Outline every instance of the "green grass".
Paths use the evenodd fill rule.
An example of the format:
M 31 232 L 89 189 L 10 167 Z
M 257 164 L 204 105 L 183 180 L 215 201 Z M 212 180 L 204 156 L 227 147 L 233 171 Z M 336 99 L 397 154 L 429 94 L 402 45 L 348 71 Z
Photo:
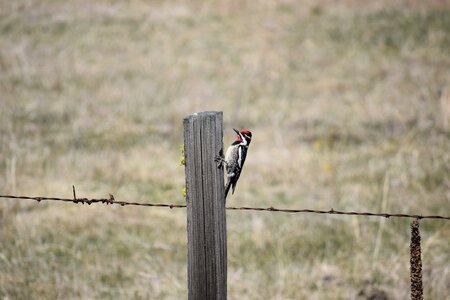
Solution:
M 70 197 L 73 183 L 80 197 L 106 197 L 110 192 L 119 200 L 183 203 L 184 169 L 179 165 L 183 117 L 196 111 L 224 110 L 226 145 L 233 139 L 232 127 L 252 129 L 255 137 L 236 194 L 228 199 L 230 205 L 381 211 L 449 215 L 450 187 L 450 130 L 445 122 L 450 116 L 442 107 L 450 103 L 445 91 L 450 89 L 450 7 L 437 1 L 415 2 L 405 5 L 382 0 L 374 4 L 279 1 L 151 2 L 136 1 L 120 3 L 105 1 L 0 1 L 0 193 Z M 184 210 L 21 202 L 0 200 L 0 298 L 23 299 L 186 299 L 186 227 Z M 229 211 L 228 216 L 228 293 L 230 299 L 369 299 L 371 290 L 383 291 L 391 299 L 409 298 L 409 224 L 407 220 L 285 214 Z M 449 290 L 450 228 L 446 221 L 421 221 L 425 299 L 447 299 Z

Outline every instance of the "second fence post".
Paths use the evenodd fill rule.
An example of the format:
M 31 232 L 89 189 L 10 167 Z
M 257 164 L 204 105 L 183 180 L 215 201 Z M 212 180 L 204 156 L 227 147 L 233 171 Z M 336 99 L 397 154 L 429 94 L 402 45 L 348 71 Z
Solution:
M 227 248 L 226 225 L 226 215 L 224 199 L 223 170 L 218 168 L 214 160 L 223 148 L 223 112 L 202 112 L 184 118 L 184 142 L 186 185 L 187 217 L 188 249 L 188 299 L 194 300 L 227 299 Z

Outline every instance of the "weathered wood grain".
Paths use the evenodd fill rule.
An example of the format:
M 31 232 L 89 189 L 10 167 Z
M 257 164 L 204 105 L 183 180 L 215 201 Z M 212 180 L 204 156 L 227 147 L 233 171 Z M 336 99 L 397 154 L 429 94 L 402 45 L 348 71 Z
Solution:
M 224 186 L 223 169 L 218 169 L 214 160 L 223 147 L 223 112 L 202 112 L 184 118 L 184 138 L 186 185 L 187 217 L 188 245 L 188 299 L 193 300 L 210 299 L 227 299 L 227 248 L 226 225 L 226 215 L 224 199 Z

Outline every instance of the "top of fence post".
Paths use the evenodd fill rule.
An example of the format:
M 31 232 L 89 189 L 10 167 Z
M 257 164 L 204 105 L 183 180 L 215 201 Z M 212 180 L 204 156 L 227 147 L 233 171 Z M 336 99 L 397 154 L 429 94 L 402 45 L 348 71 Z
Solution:
M 227 299 L 227 260 L 226 215 L 224 199 L 224 189 L 223 170 L 218 168 L 214 160 L 223 148 L 223 112 L 203 112 L 190 115 L 184 119 L 184 142 L 186 185 L 187 217 L 188 245 L 188 298 L 192 300 L 205 299 Z

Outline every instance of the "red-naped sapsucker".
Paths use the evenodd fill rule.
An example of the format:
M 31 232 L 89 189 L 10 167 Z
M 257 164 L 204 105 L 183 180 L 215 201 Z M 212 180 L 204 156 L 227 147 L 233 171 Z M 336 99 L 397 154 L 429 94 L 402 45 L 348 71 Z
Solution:
M 227 182 L 225 188 L 225 200 L 231 187 L 233 194 L 236 187 L 237 182 L 241 174 L 245 161 L 250 143 L 251 142 L 252 134 L 249 130 L 244 130 L 240 131 L 233 129 L 237 134 L 237 138 L 228 148 L 225 155 L 225 158 L 221 157 L 217 157 L 216 161 L 221 165 L 222 163 L 225 164 L 227 178 Z

